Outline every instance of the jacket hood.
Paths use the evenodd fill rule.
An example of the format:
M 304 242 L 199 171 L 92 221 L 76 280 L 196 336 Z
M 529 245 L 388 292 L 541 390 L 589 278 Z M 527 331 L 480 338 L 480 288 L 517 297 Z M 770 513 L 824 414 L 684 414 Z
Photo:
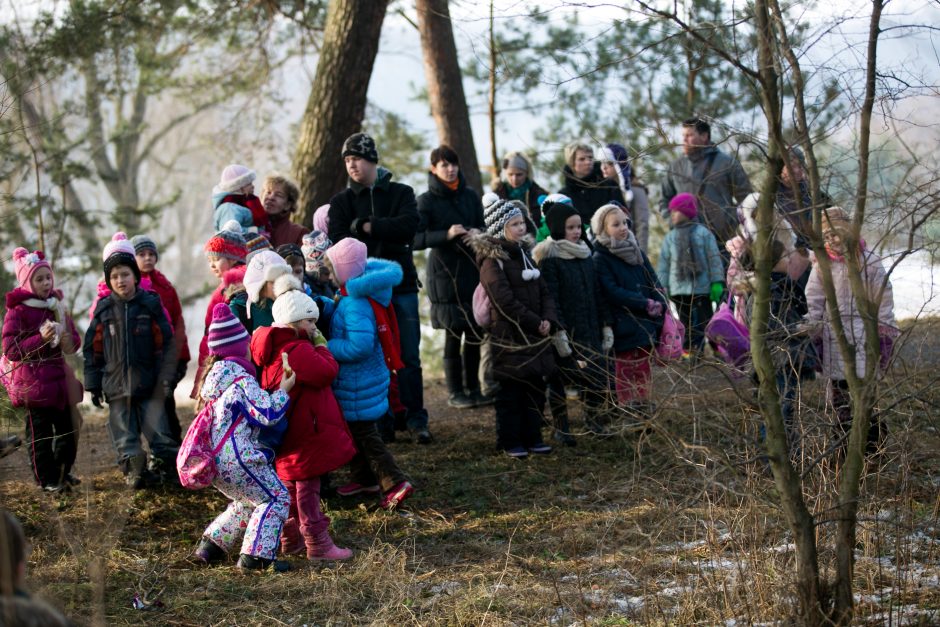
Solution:
M 200 392 L 200 396 L 207 401 L 219 398 L 234 382 L 236 378 L 249 376 L 253 377 L 254 373 L 248 373 L 241 365 L 229 360 L 222 360 L 215 363 L 206 377 Z
M 378 166 L 377 169 L 376 179 L 372 187 L 376 189 L 387 189 L 392 178 L 393 174 L 388 170 L 382 166 Z M 368 187 L 349 179 L 349 186 L 357 195 L 368 188 Z
M 260 327 L 252 334 L 250 347 L 253 362 L 265 367 L 276 360 L 280 360 L 280 354 L 287 345 L 302 340 L 293 328 L 277 326 Z
M 152 272 L 145 274 L 142 273 L 142 281 L 148 278 L 151 282 L 152 286 L 156 287 L 167 288 L 172 287 L 172 285 L 165 275 L 155 268 Z
M 462 171 L 458 171 L 458 186 L 456 190 L 452 190 L 445 186 L 443 182 L 432 172 L 428 172 L 428 190 L 436 196 L 443 197 L 450 197 L 459 194 L 466 186 L 466 182 Z
M 357 297 L 372 298 L 384 306 L 388 306 L 391 301 L 393 288 L 402 282 L 403 276 L 403 270 L 398 262 L 377 258 L 368 258 L 364 272 L 361 275 L 347 282 L 346 289 L 348 295 Z
M 8 310 L 23 303 L 27 300 L 32 299 L 37 299 L 38 297 L 24 288 L 16 287 L 5 295 L 6 307 Z M 62 301 L 63 299 L 63 293 L 57 289 L 53 289 L 50 296 Z
M 478 261 L 488 258 L 503 260 L 507 260 L 512 256 L 520 254 L 520 246 L 526 249 L 530 249 L 533 241 L 532 236 L 526 235 L 521 242 L 513 242 L 500 238 L 496 238 L 485 235 L 477 235 L 471 237 L 468 244 L 477 257 Z
M 600 166 L 599 162 L 595 162 L 592 168 L 592 173 L 583 179 L 576 176 L 570 166 L 565 165 L 563 171 L 565 182 L 565 186 L 569 186 L 583 188 L 590 188 L 597 187 L 597 184 L 605 179 L 601 172 Z

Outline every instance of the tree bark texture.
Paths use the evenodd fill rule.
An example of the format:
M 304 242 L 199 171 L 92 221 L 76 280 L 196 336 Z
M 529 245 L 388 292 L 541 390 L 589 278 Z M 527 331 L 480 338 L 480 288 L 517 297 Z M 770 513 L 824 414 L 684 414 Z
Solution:
M 416 0 L 417 15 L 432 115 L 435 120 L 440 141 L 453 147 L 461 159 L 461 170 L 469 187 L 482 194 L 482 182 L 471 127 L 469 111 L 466 100 L 449 11 L 448 0 Z
M 300 188 L 297 219 L 306 226 L 312 226 L 313 212 L 346 186 L 346 172 L 341 156 L 342 142 L 350 135 L 361 130 L 367 99 L 367 92 L 379 43 L 379 38 L 388 0 L 334 0 L 329 3 L 322 46 L 315 77 L 302 120 L 293 169 Z M 378 146 L 380 158 L 382 147 Z

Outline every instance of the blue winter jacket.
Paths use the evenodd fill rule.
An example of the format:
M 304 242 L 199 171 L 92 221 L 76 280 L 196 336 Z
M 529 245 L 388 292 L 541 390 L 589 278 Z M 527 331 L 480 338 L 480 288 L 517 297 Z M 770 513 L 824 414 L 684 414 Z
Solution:
M 369 258 L 362 275 L 346 283 L 347 296 L 341 297 L 332 316 L 330 339 L 327 346 L 339 365 L 339 372 L 333 384 L 333 390 L 347 421 L 366 421 L 380 419 L 388 410 L 388 393 L 390 377 L 378 335 L 375 316 L 368 297 L 386 307 L 391 303 L 393 288 L 402 281 L 403 273 L 401 266 L 397 262 L 376 258 Z
M 216 232 L 221 231 L 223 226 L 230 220 L 234 220 L 239 223 L 242 228 L 243 233 L 252 233 L 257 232 L 257 228 L 254 226 L 252 213 L 250 209 L 232 202 L 222 202 L 225 197 L 231 195 L 231 192 L 219 192 L 212 195 L 212 204 L 214 208 L 214 227 Z
M 708 228 L 699 223 L 688 223 L 674 228 L 665 237 L 661 248 L 658 275 L 669 295 L 709 295 L 711 284 L 725 281 L 725 272 L 715 236 Z M 678 228 L 692 228 L 689 238 L 690 246 L 699 270 L 693 280 L 681 280 L 679 271 Z

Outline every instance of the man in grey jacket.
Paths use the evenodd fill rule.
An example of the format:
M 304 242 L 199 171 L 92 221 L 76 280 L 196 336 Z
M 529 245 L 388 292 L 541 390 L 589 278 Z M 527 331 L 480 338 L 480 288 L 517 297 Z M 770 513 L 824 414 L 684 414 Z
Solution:
M 679 193 L 687 192 L 696 196 L 699 202 L 699 219 L 714 233 L 719 244 L 719 250 L 724 253 L 724 242 L 733 237 L 738 223 L 736 207 L 752 190 L 749 180 L 740 163 L 733 157 L 719 150 L 711 140 L 710 125 L 702 119 L 690 118 L 682 123 L 683 156 L 670 163 L 665 180 L 662 184 L 661 214 L 668 219 L 670 200 Z

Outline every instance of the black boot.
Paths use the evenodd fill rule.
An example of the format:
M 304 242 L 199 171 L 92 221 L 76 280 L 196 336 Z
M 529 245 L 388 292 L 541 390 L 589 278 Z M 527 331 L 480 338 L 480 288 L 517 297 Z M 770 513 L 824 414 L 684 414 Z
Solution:
M 201 562 L 210 565 L 224 561 L 227 557 L 225 551 L 209 539 L 203 537 L 194 553 L 194 557 Z
M 126 484 L 136 490 L 143 489 L 146 485 L 148 480 L 151 475 L 147 469 L 147 459 L 145 454 L 140 454 L 121 460 L 119 465 L 124 475 Z
M 443 361 L 443 367 L 447 386 L 449 394 L 447 403 L 449 407 L 460 409 L 472 408 L 475 404 L 473 400 L 465 394 L 463 387 L 463 365 L 460 358 L 445 358 Z
M 566 398 L 549 392 L 549 403 L 554 425 L 554 439 L 563 445 L 572 447 L 577 445 L 574 437 L 571 433 Z

